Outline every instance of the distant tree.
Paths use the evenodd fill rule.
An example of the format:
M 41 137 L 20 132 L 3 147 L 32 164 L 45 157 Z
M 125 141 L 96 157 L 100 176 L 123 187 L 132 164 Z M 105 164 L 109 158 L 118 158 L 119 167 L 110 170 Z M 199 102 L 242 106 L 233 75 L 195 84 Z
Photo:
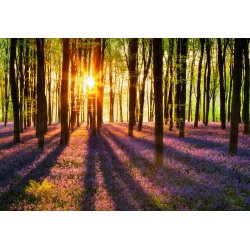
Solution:
M 180 110 L 180 100 L 181 82 L 181 78 L 180 80 L 181 74 L 181 62 L 180 64 L 181 56 L 181 38 L 178 38 L 177 40 L 176 57 L 176 83 L 175 100 L 175 106 L 174 111 L 175 109 L 175 114 L 176 128 L 180 129 L 179 128 Z
M 167 112 L 166 116 L 168 117 L 169 116 L 169 130 L 172 131 L 173 127 L 173 83 L 173 59 L 174 43 L 174 39 L 172 38 L 173 39 L 169 39 L 169 71 L 170 75 L 169 77 L 170 79 L 168 101 L 168 110 L 169 114 Z
M 244 46 L 244 50 L 245 68 L 245 76 L 244 87 L 244 91 L 243 110 L 243 116 L 242 114 L 244 125 L 244 129 L 243 133 L 245 134 L 249 134 L 250 129 L 249 126 L 249 80 L 250 82 L 249 73 L 249 69 L 250 71 L 249 64 L 249 40 L 247 39 L 245 39 Z
M 162 79 L 163 67 L 163 46 L 162 42 L 163 42 L 161 38 L 155 38 L 157 39 L 153 39 L 153 68 L 154 82 L 155 104 L 155 154 L 154 152 L 155 158 L 155 166 L 161 166 L 163 163 L 163 93 L 162 88 L 163 83 Z
M 69 46 L 69 40 L 70 39 L 67 38 L 63 39 L 63 54 L 62 71 L 62 75 L 61 94 L 61 132 L 60 143 L 64 145 L 68 144 L 69 136 L 68 117 L 68 95 L 69 75 L 69 53 L 70 55 Z
M 194 127 L 198 127 L 199 115 L 200 103 L 201 93 L 200 89 L 201 83 L 201 76 L 202 64 L 204 52 L 205 39 L 203 38 L 200 39 L 201 50 L 199 62 L 198 68 L 198 72 L 197 89 L 197 98 L 196 103 L 195 116 Z
M 225 79 L 224 75 L 225 61 L 226 51 L 226 47 L 228 43 L 228 40 L 225 42 L 223 50 L 222 48 L 221 39 L 219 38 L 217 39 L 218 43 L 218 62 L 220 81 L 220 114 L 221 124 L 221 128 L 224 129 L 226 128 L 226 118 L 225 99 Z M 224 54 L 223 52 L 224 50 Z
M 206 39 L 206 47 L 207 65 L 207 70 L 206 87 L 206 103 L 205 124 L 207 127 L 209 119 L 209 115 L 210 97 L 210 87 L 211 69 L 211 43 L 210 39 Z
M 45 126 L 46 118 L 45 120 L 46 114 L 46 107 L 45 102 L 46 104 L 45 89 L 45 70 L 44 49 L 44 39 L 42 38 L 38 38 L 36 39 L 37 51 L 37 100 L 37 126 L 36 128 L 38 140 L 38 147 L 43 149 L 44 147 L 44 142 Z
M 23 132 L 24 127 L 23 125 L 24 117 L 23 119 L 24 109 L 24 80 L 23 63 L 23 47 L 24 39 L 20 38 L 19 40 L 18 38 L 18 48 L 19 54 L 18 67 L 18 71 L 19 87 L 19 91 L 20 95 L 19 100 L 20 119 L 20 132 Z
M 93 59 L 94 77 L 96 85 L 97 93 L 96 92 L 97 98 L 97 131 L 99 131 L 101 126 L 102 120 L 102 91 L 101 72 L 101 40 L 100 38 L 96 38 L 95 41 L 95 45 Z
M 145 95 L 145 86 L 148 74 L 150 68 L 152 53 L 152 39 L 149 39 L 149 41 L 146 41 L 146 39 L 142 39 L 142 51 L 143 69 L 143 78 L 139 95 L 139 116 L 138 127 L 138 131 L 141 131 L 142 127 L 143 117 L 144 101 Z M 148 54 L 146 58 L 146 55 L 146 47 L 148 47 Z
M 13 105 L 14 121 L 14 142 L 16 143 L 20 142 L 20 130 L 19 111 L 18 90 L 18 88 L 16 80 L 16 72 L 15 68 L 16 52 L 17 39 L 15 38 L 11 38 L 10 49 L 9 73 L 11 89 L 11 96 Z
M 188 47 L 188 40 L 187 38 L 183 38 L 180 42 L 180 74 L 179 78 L 180 84 L 180 93 L 179 104 L 180 102 L 179 109 L 179 135 L 180 137 L 184 137 L 185 131 L 185 119 L 186 95 L 186 70 L 187 66 L 186 63 Z
M 133 136 L 133 129 L 135 122 L 135 116 L 136 98 L 136 94 L 137 74 L 137 64 L 138 44 L 138 38 L 133 38 L 129 39 L 129 56 L 128 60 L 129 74 L 129 115 L 128 134 L 129 136 Z
M 232 156 L 233 155 L 237 154 L 238 131 L 238 127 L 240 114 L 240 96 L 242 81 L 242 72 L 243 64 L 242 66 L 243 54 L 245 40 L 243 39 L 237 39 L 236 37 L 235 41 L 234 50 L 234 73 L 233 78 L 234 76 L 233 87 L 232 103 L 231 116 L 230 139 L 229 144 L 229 152 Z

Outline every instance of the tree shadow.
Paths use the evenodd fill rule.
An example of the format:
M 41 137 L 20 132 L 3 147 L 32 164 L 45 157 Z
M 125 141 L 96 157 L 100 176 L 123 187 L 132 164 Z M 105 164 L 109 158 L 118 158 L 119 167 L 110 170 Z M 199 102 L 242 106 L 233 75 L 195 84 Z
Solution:
M 162 210 L 155 202 L 133 178 L 123 164 L 116 155 L 114 151 L 106 140 L 101 134 L 97 134 L 94 139 L 90 139 L 90 146 L 95 148 L 89 149 L 93 152 L 91 158 L 88 154 L 87 164 L 88 168 L 84 183 L 85 183 L 85 189 L 88 193 L 88 188 L 94 189 L 94 192 L 88 194 L 84 194 L 84 198 L 85 197 L 91 196 L 91 199 L 84 199 L 83 203 L 83 208 L 94 209 L 94 196 L 96 192 L 96 182 L 92 180 L 89 184 L 88 180 L 89 176 L 94 177 L 93 170 L 94 166 L 93 159 L 93 155 L 100 160 L 100 170 L 104 178 L 105 186 L 114 203 L 115 210 L 125 211 L 146 210 Z M 93 203 L 88 204 L 90 200 Z M 84 202 L 88 203 L 84 205 Z
M 14 152 L 5 157 L 2 158 L 0 164 L 0 186 L 1 188 L 1 183 L 3 179 L 7 177 L 10 178 L 15 175 L 17 171 L 19 171 L 28 166 L 37 159 L 38 159 L 43 152 L 42 150 L 36 148 L 30 147 L 31 148 L 21 150 L 21 148 L 18 152 L 18 156 L 16 152 Z M 50 144 L 56 139 L 59 137 L 60 131 L 59 132 L 55 134 L 49 138 L 45 140 L 45 146 L 49 145 Z
M 144 155 L 139 152 L 136 152 L 136 158 L 135 155 L 134 149 L 119 140 L 119 138 L 109 130 L 103 126 L 103 132 L 123 151 L 127 154 L 131 161 L 135 161 L 134 167 L 135 167 L 155 185 L 160 185 L 161 188 L 177 186 L 170 180 L 178 180 L 178 183 L 185 183 L 180 189 L 178 193 L 182 201 L 185 201 L 188 206 L 192 206 L 192 199 L 193 201 L 200 196 L 204 196 L 206 193 L 210 195 L 203 201 L 198 201 L 205 203 L 200 205 L 200 209 L 203 210 L 209 209 L 210 210 L 219 210 L 232 209 L 231 203 L 228 200 L 224 193 L 219 189 L 213 185 L 209 185 L 197 182 L 193 180 L 172 168 L 161 168 L 155 176 L 152 166 L 152 162 L 146 159 Z M 243 188 L 247 189 L 247 183 L 249 183 L 249 177 L 233 169 L 229 169 L 225 166 L 208 160 L 201 157 L 194 158 L 191 154 L 182 152 L 177 150 L 170 145 L 166 145 L 164 151 L 165 157 L 174 159 L 184 164 L 191 163 L 190 168 L 195 170 L 198 174 L 204 172 L 208 174 L 215 172 L 218 174 L 228 176 L 227 184 L 231 185 L 236 181 L 241 183 Z M 143 139 L 135 137 L 131 139 L 140 145 L 143 149 L 145 148 L 153 150 L 154 146 L 152 142 L 143 140 Z M 158 177 L 169 181 L 164 183 L 155 181 Z
M 53 166 L 64 149 L 66 147 L 62 145 L 57 145 L 39 164 L 28 172 L 28 174 L 23 177 L 21 177 L 11 184 L 7 192 L 2 193 L 0 197 L 0 210 L 10 210 L 10 206 L 15 202 L 16 202 L 18 197 L 22 198 L 25 194 L 25 188 L 28 184 L 29 179 L 30 180 L 34 180 L 38 182 L 39 182 L 48 176 L 50 172 L 50 170 Z M 41 155 L 42 151 L 40 151 Z

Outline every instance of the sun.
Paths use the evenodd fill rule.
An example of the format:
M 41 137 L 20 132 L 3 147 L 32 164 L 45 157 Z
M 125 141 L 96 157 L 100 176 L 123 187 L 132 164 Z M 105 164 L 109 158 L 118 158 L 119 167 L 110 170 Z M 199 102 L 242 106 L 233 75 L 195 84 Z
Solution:
M 94 86 L 94 81 L 93 77 L 87 77 L 87 85 L 91 90 Z

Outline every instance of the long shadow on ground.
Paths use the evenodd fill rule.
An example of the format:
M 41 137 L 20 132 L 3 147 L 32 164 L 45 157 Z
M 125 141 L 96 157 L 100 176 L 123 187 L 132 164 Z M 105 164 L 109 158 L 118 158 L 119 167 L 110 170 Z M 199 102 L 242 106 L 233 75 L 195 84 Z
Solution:
M 142 210 L 162 210 L 155 202 L 133 178 L 128 171 L 124 166 L 106 140 L 101 134 L 98 134 L 94 137 L 90 137 L 89 148 L 89 153 L 87 157 L 87 172 L 84 183 L 85 188 L 85 192 L 84 196 L 82 210 L 90 210 L 94 209 L 94 197 L 96 192 L 95 171 L 95 165 L 98 160 L 99 162 L 101 171 L 103 175 L 106 189 L 114 202 L 115 210 L 129 211 Z
M 108 129 L 104 127 L 103 130 L 104 134 L 116 144 L 119 148 L 127 154 L 131 161 L 135 161 L 134 167 L 138 168 L 153 183 L 160 186 L 162 188 L 171 186 L 171 180 L 177 180 L 178 183 L 184 184 L 179 191 L 178 194 L 182 200 L 186 202 L 186 205 L 192 209 L 192 203 L 199 197 L 203 199 L 198 199 L 201 203 L 198 207 L 202 210 L 208 209 L 211 210 L 217 210 L 234 209 L 229 201 L 219 189 L 212 185 L 205 185 L 194 181 L 173 169 L 165 169 L 165 171 L 160 171 L 160 175 L 170 182 L 166 183 L 157 183 L 154 175 L 150 168 L 152 169 L 152 162 L 148 161 L 140 152 L 137 148 L 136 159 L 135 158 L 135 153 L 133 148 L 120 140 L 117 136 Z M 249 177 L 235 170 L 226 168 L 227 167 L 205 159 L 201 157 L 194 159 L 194 157 L 190 154 L 179 151 L 169 145 L 165 146 L 165 153 L 166 157 L 176 159 L 184 164 L 191 163 L 189 167 L 194 169 L 198 172 L 204 172 L 208 174 L 214 172 L 228 176 L 228 180 L 226 181 L 229 185 L 233 184 L 237 186 L 240 182 L 241 191 L 248 193 Z M 138 144 L 144 149 L 146 148 L 152 150 L 154 146 L 153 142 L 134 137 L 131 140 Z M 250 205 L 246 202 L 245 204 L 242 204 L 242 209 L 246 209 Z M 144 164 L 147 167 L 143 167 Z

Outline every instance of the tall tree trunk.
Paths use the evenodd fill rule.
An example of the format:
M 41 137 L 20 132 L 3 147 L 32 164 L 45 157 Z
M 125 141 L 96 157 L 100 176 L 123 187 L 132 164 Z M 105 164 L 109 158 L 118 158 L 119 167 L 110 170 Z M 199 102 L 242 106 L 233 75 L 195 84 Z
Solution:
M 11 90 L 11 96 L 13 105 L 14 121 L 14 142 L 16 143 L 20 142 L 20 130 L 19 111 L 18 91 L 18 87 L 16 81 L 15 61 L 16 59 L 16 49 L 17 39 L 13 38 L 11 38 L 10 51 L 10 60 L 9 71 Z
M 69 68 L 69 53 L 70 55 L 69 46 L 69 40 L 70 39 L 67 38 L 63 39 L 63 54 L 62 71 L 62 75 L 61 94 L 61 131 L 60 144 L 66 145 L 68 143 L 69 137 L 68 117 L 68 98 Z
M 176 128 L 179 128 L 180 110 L 180 101 L 181 83 L 180 77 L 181 73 L 181 67 L 180 60 L 181 54 L 180 56 L 181 50 L 181 40 L 179 37 L 177 40 L 177 51 L 176 68 L 176 77 L 177 77 L 175 97 L 175 114 Z
M 242 114 L 244 124 L 244 128 L 243 133 L 245 134 L 249 134 L 249 129 L 250 131 L 249 124 L 249 79 L 249 69 L 250 71 L 249 64 L 249 50 L 248 46 L 249 42 L 248 39 L 245 39 L 244 48 L 245 69 L 245 75 L 244 88 L 244 92 L 243 111 L 243 116 Z
M 110 123 L 113 123 L 114 121 L 114 90 L 113 81 L 113 77 L 112 62 L 110 58 L 109 69 L 109 74 L 110 90 L 110 106 L 109 119 Z
M 70 126 L 71 132 L 73 132 L 76 120 L 75 102 L 75 85 L 77 69 L 76 62 L 76 39 L 72 39 L 72 43 L 71 58 L 71 111 L 70 122 Z
M 195 59 L 194 48 L 194 44 L 193 47 L 193 52 L 192 57 L 193 55 L 191 66 L 190 81 L 189 99 L 188 112 L 188 121 L 189 123 L 192 119 L 192 100 L 193 88 L 194 72 L 195 61 L 196 57 Z
M 231 109 L 231 97 L 232 93 L 233 77 L 233 73 L 234 69 L 233 64 L 232 62 L 230 65 L 230 85 L 229 90 L 228 105 L 228 122 L 230 121 L 231 115 L 231 111 L 230 113 Z
M 244 39 L 235 39 L 234 52 L 234 75 L 233 90 L 232 101 L 231 120 L 230 135 L 229 148 L 229 152 L 232 156 L 233 155 L 237 154 L 238 131 L 239 118 L 240 110 L 240 96 L 242 81 L 242 64 L 244 45 Z
M 23 117 L 24 111 L 23 113 L 24 93 L 24 82 L 23 65 L 23 39 L 20 38 L 19 41 L 19 64 L 18 62 L 19 69 L 19 73 L 20 91 L 20 99 L 19 103 L 20 117 L 20 132 L 23 132 Z
M 162 39 L 160 38 L 155 38 L 157 39 L 153 39 L 153 66 L 154 82 L 155 104 L 155 155 L 154 153 L 155 161 L 155 166 L 157 167 L 162 165 L 163 163 L 163 102 L 162 83 L 163 61 L 163 52 Z
M 94 77 L 95 80 L 97 93 L 96 92 L 97 100 L 97 131 L 99 131 L 101 127 L 102 121 L 102 91 L 101 72 L 101 40 L 100 38 L 96 38 L 95 41 L 95 45 L 93 59 Z
M 135 116 L 136 98 L 136 94 L 137 74 L 137 63 L 138 43 L 138 38 L 133 38 L 129 39 L 129 80 L 130 78 L 129 85 L 129 115 L 128 134 L 129 136 L 133 136 L 133 129 L 135 122 Z
M 198 127 L 199 115 L 200 103 L 201 93 L 200 89 L 201 83 L 201 77 L 202 65 L 204 50 L 205 39 L 203 38 L 200 39 L 201 50 L 200 59 L 199 58 L 198 72 L 197 89 L 197 98 L 196 103 L 195 118 L 194 127 Z
M 144 101 L 145 97 L 145 87 L 146 81 L 148 74 L 150 66 L 151 61 L 152 49 L 152 40 L 150 39 L 148 43 L 149 50 L 148 55 L 148 59 L 146 59 L 146 43 L 145 39 L 142 39 L 143 53 L 142 55 L 143 59 L 143 63 L 144 69 L 143 74 L 143 78 L 140 91 L 139 98 L 139 116 L 138 127 L 138 131 L 141 131 L 142 127 L 143 117 Z
M 8 119 L 9 101 L 9 89 L 8 91 L 9 87 L 7 86 L 9 86 L 8 69 L 8 60 L 7 60 L 9 49 L 7 44 L 6 48 L 5 52 L 6 52 L 5 54 L 6 58 L 4 64 L 4 74 L 5 90 L 5 109 L 4 126 L 6 126 L 7 125 Z
M 46 101 L 45 92 L 45 70 L 44 49 L 44 39 L 42 38 L 36 38 L 37 52 L 37 94 L 37 131 L 38 143 L 38 147 L 43 149 L 44 148 L 44 144 L 45 124 L 46 107 L 45 103 Z
M 206 47 L 207 63 L 207 71 L 206 88 L 206 112 L 205 123 L 206 127 L 208 125 L 209 115 L 210 98 L 210 84 L 211 68 L 211 54 L 210 49 L 211 51 L 211 46 L 209 38 L 207 39 L 206 40 Z
M 170 83 L 168 99 L 169 121 L 169 130 L 172 131 L 173 129 L 173 83 L 173 59 L 172 61 L 174 46 L 174 39 L 170 39 L 169 42 L 169 48 L 170 46 L 169 53 L 169 63 L 170 79 Z
M 223 66 L 224 68 L 223 59 L 222 50 L 221 39 L 219 38 L 217 39 L 218 43 L 218 65 L 219 69 L 220 83 L 220 114 L 221 124 L 221 128 L 224 129 L 226 128 L 226 122 L 225 105 L 225 96 L 224 79 L 224 73 Z
M 179 137 L 184 137 L 185 133 L 185 119 L 186 95 L 186 61 L 187 55 L 188 39 L 186 38 L 182 38 L 184 39 L 181 39 L 180 58 L 180 84 L 179 82 L 180 88 L 180 97 L 179 116 Z
M 203 97 L 203 124 L 205 124 L 206 112 L 206 96 L 207 80 L 207 70 L 208 66 L 207 59 L 205 65 L 204 78 L 204 82 Z

